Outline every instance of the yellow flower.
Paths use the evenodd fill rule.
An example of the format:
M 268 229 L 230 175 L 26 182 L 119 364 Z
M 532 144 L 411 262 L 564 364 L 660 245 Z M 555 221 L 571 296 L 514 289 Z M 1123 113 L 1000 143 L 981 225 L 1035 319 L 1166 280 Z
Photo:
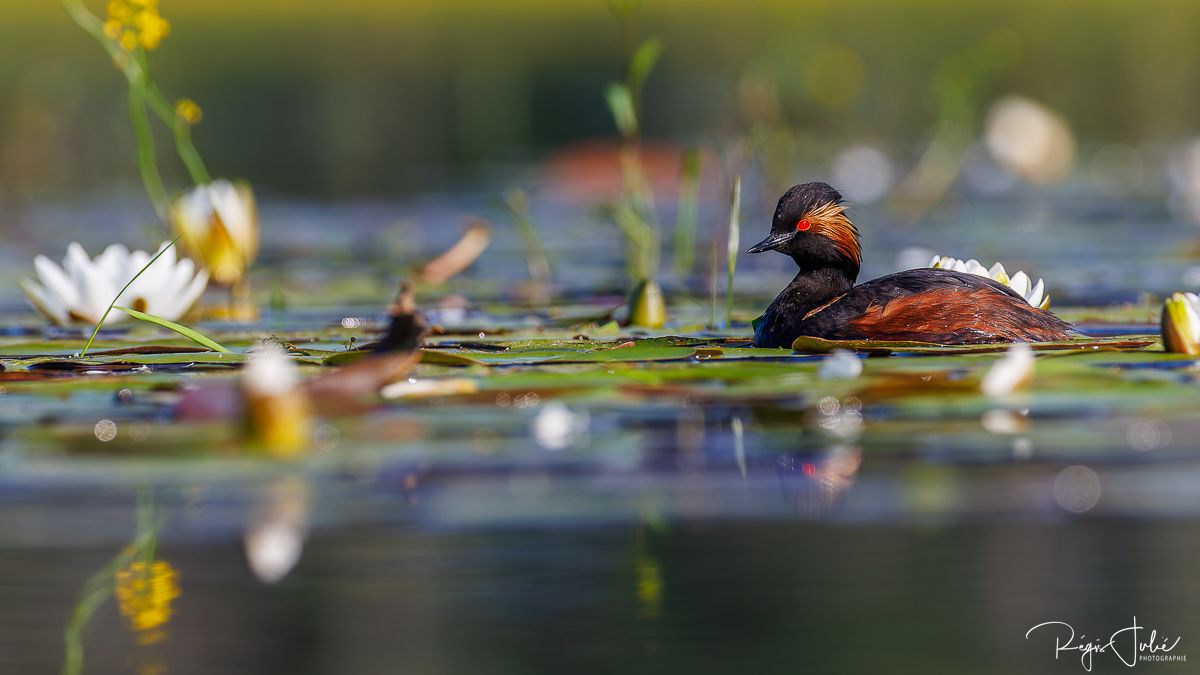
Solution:
M 176 572 L 168 562 L 160 560 L 149 563 L 138 560 L 117 572 L 115 593 L 121 613 L 129 622 L 131 629 L 138 633 L 140 642 L 147 644 L 161 640 L 165 635 L 160 629 L 168 623 L 171 617 L 171 602 L 181 595 Z
M 198 104 L 193 100 L 188 98 L 178 99 L 175 105 L 175 109 L 177 116 L 189 124 L 193 125 L 201 121 L 203 114 L 202 110 Z
M 132 51 L 138 47 L 150 51 L 156 49 L 164 38 L 168 36 L 171 28 L 170 23 L 159 14 L 156 0 L 110 0 L 107 5 L 107 15 L 104 24 L 104 33 L 115 40 L 126 51 Z
M 202 260 L 216 283 L 224 285 L 235 285 L 243 279 L 246 269 L 257 255 L 259 222 L 253 193 L 249 185 L 243 182 L 233 183 L 226 180 L 217 180 L 207 185 L 199 186 L 186 193 L 173 202 L 170 215 L 173 228 L 181 235 L 187 248 Z

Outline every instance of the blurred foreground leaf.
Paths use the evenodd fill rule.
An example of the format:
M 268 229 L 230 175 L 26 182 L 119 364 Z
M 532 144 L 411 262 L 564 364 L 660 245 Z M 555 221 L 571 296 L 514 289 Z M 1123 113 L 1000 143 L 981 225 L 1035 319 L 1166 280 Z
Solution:
M 230 350 L 214 340 L 193 329 L 168 320 L 162 317 L 141 312 L 124 306 L 114 305 L 113 307 L 137 319 L 169 329 L 197 343 L 214 351 L 230 354 Z

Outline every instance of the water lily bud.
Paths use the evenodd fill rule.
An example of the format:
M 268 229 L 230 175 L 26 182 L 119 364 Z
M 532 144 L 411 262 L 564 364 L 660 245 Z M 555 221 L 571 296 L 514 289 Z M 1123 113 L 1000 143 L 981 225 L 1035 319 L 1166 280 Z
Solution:
M 1034 356 L 1029 344 L 1017 343 L 1009 347 L 1004 356 L 993 365 L 985 375 L 981 383 L 981 392 L 990 397 L 1004 396 L 1027 386 L 1032 379 L 1034 367 Z
M 300 385 L 300 377 L 296 366 L 282 351 L 272 348 L 265 348 L 251 353 L 242 372 L 241 385 L 245 403 L 245 418 L 247 434 L 250 441 L 279 456 L 292 456 L 306 450 L 312 438 L 312 417 L 310 401 Z
M 241 281 L 247 268 L 257 255 L 259 234 L 259 221 L 253 193 L 248 183 L 218 180 L 206 185 L 197 186 L 174 201 L 171 206 L 170 217 L 173 228 L 181 235 L 186 248 L 198 256 L 218 284 L 233 285 Z
M 660 328 L 665 325 L 667 318 L 665 302 L 661 287 L 656 281 L 647 279 L 640 284 L 631 295 L 629 317 L 628 324 L 649 328 Z
M 1195 355 L 1200 353 L 1200 299 L 1196 294 L 1175 292 L 1165 301 L 1161 317 L 1161 329 L 1164 349 L 1169 352 Z

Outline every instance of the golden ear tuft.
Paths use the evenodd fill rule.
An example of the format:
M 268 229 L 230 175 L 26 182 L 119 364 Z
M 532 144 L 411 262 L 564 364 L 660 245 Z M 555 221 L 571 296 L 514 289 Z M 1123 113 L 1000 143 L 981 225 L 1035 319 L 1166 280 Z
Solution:
M 845 212 L 845 205 L 834 202 L 829 202 L 811 211 L 804 217 L 812 223 L 811 232 L 825 237 L 831 240 L 841 255 L 851 260 L 857 265 L 861 265 L 861 246 L 856 226 L 851 222 Z

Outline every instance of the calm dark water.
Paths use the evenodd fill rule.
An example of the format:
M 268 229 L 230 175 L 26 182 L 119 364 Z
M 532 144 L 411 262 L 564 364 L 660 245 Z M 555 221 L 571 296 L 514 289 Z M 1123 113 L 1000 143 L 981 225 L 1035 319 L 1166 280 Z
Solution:
M 83 631 L 85 673 L 351 673 L 766 672 L 1079 673 L 1078 657 L 1054 661 L 1053 634 L 1025 640 L 1025 631 L 1042 621 L 1063 620 L 1089 635 L 1106 635 L 1134 621 L 1183 639 L 1175 654 L 1192 648 L 1200 591 L 1192 563 L 1200 551 L 1198 464 L 1183 450 L 1150 465 L 1115 455 L 1090 461 L 1104 491 L 1098 505 L 1079 516 L 1062 507 L 1074 503 L 1058 491 L 1067 463 L 1050 459 L 1021 462 L 943 449 L 920 459 L 890 457 L 886 446 L 779 454 L 751 436 L 740 464 L 719 432 L 700 451 L 656 450 L 620 464 L 598 456 L 565 460 L 544 452 L 500 452 L 506 459 L 433 461 L 401 452 L 370 466 L 350 464 L 304 473 L 226 465 L 226 477 L 159 466 L 155 480 L 131 464 L 81 471 L 38 462 L 11 471 L 0 496 L 0 672 L 56 672 L 63 659 L 63 633 L 84 584 L 133 537 L 138 492 L 150 494 L 163 521 L 155 556 L 174 567 L 178 592 L 158 641 L 145 646 L 113 599 L 103 604 Z M 310 528 L 298 566 L 278 585 L 263 584 L 248 570 L 243 531 L 284 481 L 308 486 L 302 498 Z M 1126 667 L 1098 655 L 1093 672 L 1118 672 Z M 1140 664 L 1142 668 L 1189 673 L 1187 664 Z
M 86 672 L 257 673 L 359 673 L 760 672 L 1079 673 L 1077 661 L 1054 661 L 1051 637 L 1027 641 L 1023 634 L 1035 623 L 1058 619 L 1099 635 L 1138 621 L 1185 635 L 1178 652 L 1190 648 L 1200 590 L 1192 568 L 1200 530 L 1195 523 L 1102 519 L 924 524 L 840 524 L 784 519 L 696 519 L 643 523 L 430 527 L 392 522 L 315 530 L 299 567 L 279 586 L 265 586 L 248 574 L 236 538 L 218 535 L 161 544 L 160 554 L 177 568 L 182 592 L 163 642 L 139 647 L 112 606 L 100 610 L 86 636 Z M 60 662 L 61 630 L 78 589 L 67 581 L 82 580 L 112 557 L 111 547 L 65 543 L 61 546 L 5 547 L 0 554 L 0 664 L 7 673 L 55 672 Z M 1141 668 L 1190 673 L 1187 664 L 1141 664 Z M 1119 664 L 1097 657 L 1095 672 L 1117 672 Z

